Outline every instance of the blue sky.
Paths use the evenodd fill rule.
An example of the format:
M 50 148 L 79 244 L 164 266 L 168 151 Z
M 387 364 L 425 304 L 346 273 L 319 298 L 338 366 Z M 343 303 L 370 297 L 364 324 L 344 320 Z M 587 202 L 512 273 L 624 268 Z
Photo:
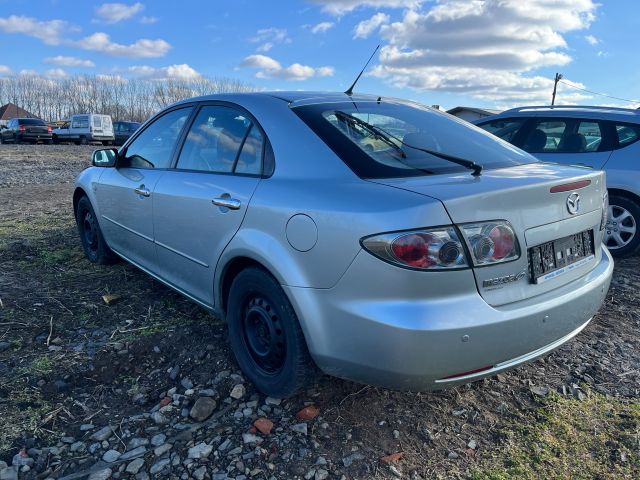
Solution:
M 566 81 L 580 87 L 627 99 L 640 99 L 640 67 L 637 50 L 640 3 L 635 0 L 604 1 L 598 4 L 592 0 L 431 0 L 299 0 L 295 1 L 209 0 L 160 0 L 116 3 L 79 0 L 0 0 L 0 76 L 34 74 L 55 78 L 78 74 L 115 75 L 128 78 L 142 77 L 159 81 L 166 78 L 191 79 L 200 75 L 232 77 L 265 89 L 345 90 L 377 44 L 382 46 L 365 77 L 361 79 L 357 91 L 410 98 L 426 103 L 446 106 L 467 105 L 490 107 L 549 102 L 554 72 L 562 72 Z M 558 102 L 630 106 L 625 102 L 594 95 L 560 84 Z

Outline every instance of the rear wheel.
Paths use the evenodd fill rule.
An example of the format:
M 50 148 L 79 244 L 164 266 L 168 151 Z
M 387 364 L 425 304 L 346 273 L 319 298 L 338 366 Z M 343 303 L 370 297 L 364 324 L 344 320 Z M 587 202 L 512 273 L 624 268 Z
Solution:
M 0 132 L 0 144 L 4 144 L 4 138 Z
M 605 233 L 604 242 L 612 254 L 617 257 L 626 257 L 635 254 L 640 247 L 640 232 L 638 231 L 640 219 L 640 206 L 633 200 L 628 197 L 620 195 L 609 195 L 609 207 L 607 221 L 605 228 Z
M 21 139 L 19 138 L 17 134 L 15 135 L 14 136 L 14 144 L 21 144 L 23 143 Z
M 259 390 L 265 394 L 279 398 L 291 396 L 301 390 L 318 376 L 319 372 L 309 353 L 304 336 L 295 313 L 286 295 L 276 280 L 268 273 L 258 267 L 251 267 L 239 273 L 232 283 L 228 300 L 228 319 L 230 343 L 240 368 Z
M 100 229 L 95 213 L 89 200 L 85 195 L 79 200 L 76 212 L 76 219 L 83 249 L 87 259 L 93 263 L 102 264 L 110 264 L 115 262 L 117 258 L 107 245 Z
M 87 137 L 83 136 L 81 136 L 80 139 L 80 144 L 82 145 L 86 145 L 88 144 L 88 140 Z

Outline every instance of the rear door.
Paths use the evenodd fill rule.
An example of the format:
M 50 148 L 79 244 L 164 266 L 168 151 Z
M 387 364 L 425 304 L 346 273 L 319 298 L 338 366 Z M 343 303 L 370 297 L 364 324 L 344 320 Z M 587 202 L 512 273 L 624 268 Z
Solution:
M 153 193 L 158 181 L 170 166 L 173 159 L 180 134 L 192 111 L 192 107 L 188 106 L 172 110 L 162 115 L 149 124 L 121 154 L 116 168 L 110 169 L 102 175 L 97 191 L 101 227 L 108 244 L 117 252 L 139 265 L 151 271 L 157 270 L 154 240 L 153 217 Z
M 527 123 L 526 131 L 521 137 L 521 148 L 543 161 L 565 164 L 586 166 L 596 169 L 602 169 L 611 154 L 610 140 L 608 136 L 606 122 L 595 119 L 573 118 L 548 118 L 536 118 Z
M 250 200 L 261 178 L 264 152 L 266 143 L 264 134 L 248 113 L 233 105 L 207 104 L 201 107 L 189 130 L 177 159 L 176 168 L 165 173 L 156 185 L 153 198 L 154 222 L 158 260 L 161 270 L 160 275 L 172 284 L 207 305 L 213 305 L 213 281 L 215 268 L 221 253 L 240 227 Z

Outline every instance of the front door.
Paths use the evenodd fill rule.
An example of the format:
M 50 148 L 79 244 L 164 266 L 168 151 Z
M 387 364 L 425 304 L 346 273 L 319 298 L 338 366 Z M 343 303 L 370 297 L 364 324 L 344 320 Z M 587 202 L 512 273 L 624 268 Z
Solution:
M 149 125 L 121 155 L 116 168 L 110 169 L 102 175 L 96 193 L 100 207 L 100 223 L 107 242 L 115 251 L 137 264 L 153 272 L 157 271 L 154 241 L 153 214 L 153 197 L 155 187 L 171 164 L 179 135 L 191 111 L 191 106 L 168 112 Z
M 161 270 L 160 275 L 172 284 L 205 304 L 213 305 L 213 279 L 217 261 L 226 246 L 240 227 L 252 196 L 261 178 L 265 138 L 258 126 L 251 121 L 247 114 L 228 106 L 206 105 L 201 107 L 190 129 L 178 158 L 176 168 L 167 172 L 160 179 L 153 194 L 154 223 L 157 257 Z

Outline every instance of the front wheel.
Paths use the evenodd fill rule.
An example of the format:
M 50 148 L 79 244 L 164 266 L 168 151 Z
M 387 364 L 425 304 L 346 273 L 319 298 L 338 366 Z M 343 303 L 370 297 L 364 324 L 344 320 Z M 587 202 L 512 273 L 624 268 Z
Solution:
M 82 245 L 85 255 L 90 262 L 98 264 L 110 264 L 116 262 L 116 257 L 106 243 L 103 236 L 91 203 L 87 197 L 84 196 L 79 200 L 76 212 L 76 220 L 81 240 Z
M 626 196 L 618 195 L 609 195 L 609 207 L 607 221 L 605 228 L 604 242 L 612 254 L 617 257 L 625 257 L 630 256 L 636 253 L 640 247 L 640 235 L 638 231 L 638 224 L 640 221 L 640 206 L 633 200 Z
M 238 364 L 244 373 L 260 391 L 267 395 L 279 398 L 288 397 L 296 393 L 312 382 L 318 375 L 318 370 L 309 353 L 304 336 L 295 313 L 286 295 L 276 280 L 263 269 L 252 267 L 240 272 L 231 285 L 228 302 L 228 319 L 230 343 Z

